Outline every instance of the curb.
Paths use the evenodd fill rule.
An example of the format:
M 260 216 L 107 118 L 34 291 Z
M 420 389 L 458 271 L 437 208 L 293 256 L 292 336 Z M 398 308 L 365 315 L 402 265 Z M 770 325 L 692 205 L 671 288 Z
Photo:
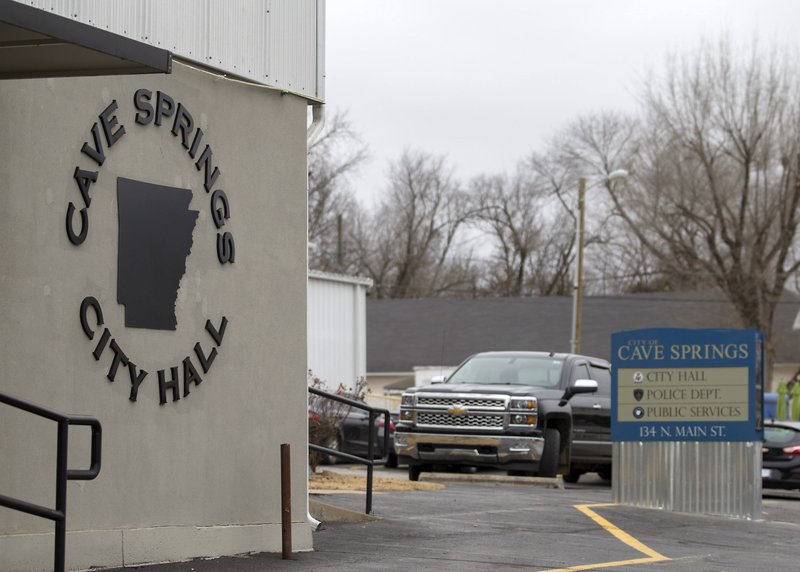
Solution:
M 359 523 L 370 522 L 383 519 L 380 517 L 346 509 L 325 503 L 310 498 L 308 508 L 311 515 L 316 519 L 324 523 Z
M 769 488 L 762 488 L 762 498 L 785 498 L 800 499 L 800 490 L 775 489 Z
M 515 484 L 563 490 L 565 489 L 562 477 L 558 476 L 553 478 L 518 476 L 485 475 L 475 474 L 446 473 L 420 473 L 420 481 L 474 482 L 492 484 Z

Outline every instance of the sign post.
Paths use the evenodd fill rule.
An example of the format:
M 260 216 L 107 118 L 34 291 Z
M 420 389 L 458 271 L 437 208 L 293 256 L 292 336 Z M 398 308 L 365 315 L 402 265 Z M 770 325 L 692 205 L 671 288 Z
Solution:
M 763 336 L 754 330 L 709 329 L 697 330 L 661 328 L 616 333 L 612 337 L 612 436 L 614 456 L 613 493 L 616 502 L 678 511 L 725 515 L 756 519 L 761 517 L 761 456 L 763 396 Z

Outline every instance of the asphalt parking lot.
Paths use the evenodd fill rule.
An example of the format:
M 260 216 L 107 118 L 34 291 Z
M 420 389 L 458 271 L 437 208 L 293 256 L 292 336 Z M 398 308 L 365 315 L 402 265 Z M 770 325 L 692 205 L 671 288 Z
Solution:
M 260 570 L 315 570 L 338 571 L 385 570 L 479 571 L 496 570 L 572 571 L 587 570 L 618 570 L 629 572 L 695 571 L 722 572 L 768 572 L 797 569 L 797 548 L 800 535 L 800 493 L 768 492 L 763 501 L 763 521 L 747 521 L 612 505 L 610 484 L 589 474 L 578 484 L 559 489 L 509 483 L 449 482 L 444 490 L 375 493 L 373 505 L 378 521 L 354 524 L 324 524 L 314 535 L 315 552 L 297 553 L 292 561 L 282 561 L 279 554 L 265 554 L 145 567 L 149 572 L 242 572 Z M 323 496 L 325 502 L 356 511 L 364 511 L 364 493 L 338 493 Z M 383 469 L 380 475 L 404 479 L 404 471 Z

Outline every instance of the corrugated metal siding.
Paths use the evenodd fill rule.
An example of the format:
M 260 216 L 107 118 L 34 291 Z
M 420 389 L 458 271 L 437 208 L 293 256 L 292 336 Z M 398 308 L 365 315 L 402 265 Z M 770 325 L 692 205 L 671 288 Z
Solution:
M 317 59 L 317 44 L 316 11 L 313 3 L 286 1 L 280 2 L 272 1 L 272 17 L 275 23 L 270 29 L 269 68 L 272 72 L 274 81 L 285 86 L 291 91 L 299 91 L 305 94 L 306 86 L 316 83 L 316 68 L 305 63 Z M 294 47 L 289 54 L 281 48 L 289 43 Z M 309 15 L 309 9 L 314 10 Z
M 265 85 L 320 101 L 324 100 L 324 51 L 319 49 L 319 44 L 324 42 L 324 0 L 16 0 L 23 3 L 152 45 L 169 50 L 176 56 Z
M 351 389 L 358 378 L 366 376 L 366 325 L 365 310 L 366 286 L 350 281 L 337 281 L 309 276 L 308 285 L 308 366 L 314 374 L 324 380 L 328 388 L 333 390 L 341 383 Z
M 648 508 L 656 508 L 680 512 L 720 515 L 750 519 L 760 519 L 762 490 L 761 469 L 761 443 L 749 442 L 614 442 L 613 447 L 613 502 Z

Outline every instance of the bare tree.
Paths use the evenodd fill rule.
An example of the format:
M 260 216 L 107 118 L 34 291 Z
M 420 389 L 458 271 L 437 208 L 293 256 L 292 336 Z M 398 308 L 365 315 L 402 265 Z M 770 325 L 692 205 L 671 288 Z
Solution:
M 553 193 L 547 181 L 525 164 L 520 164 L 513 176 L 500 175 L 475 177 L 471 185 L 471 190 L 478 204 L 477 217 L 480 226 L 489 236 L 493 244 L 493 250 L 486 264 L 485 290 L 489 293 L 507 296 L 563 294 L 568 287 L 568 276 L 575 236 L 575 223 L 564 220 L 569 218 L 553 200 Z
M 661 263 L 627 226 L 616 218 L 617 224 L 605 230 L 601 248 L 594 248 L 591 269 L 587 278 L 587 289 L 597 294 L 616 294 L 621 293 L 681 291 L 689 289 L 690 285 L 668 270 L 663 268 Z M 612 217 L 607 221 L 614 221 Z
M 703 273 L 730 298 L 743 326 L 757 328 L 767 335 L 769 356 L 773 353 L 770 341 L 775 310 L 788 279 L 800 266 L 794 250 L 798 220 L 800 154 L 798 69 L 792 60 L 776 51 L 766 54 L 755 45 L 745 52 L 738 52 L 725 40 L 713 45 L 706 43 L 698 52 L 671 60 L 664 79 L 650 79 L 644 91 L 643 133 L 632 169 L 637 175 L 628 184 L 607 187 L 616 214 L 624 220 L 639 241 L 654 255 L 661 269 L 686 278 Z
M 602 112 L 579 117 L 568 125 L 551 140 L 545 159 L 532 160 L 533 165 L 548 176 L 561 203 L 570 212 L 577 212 L 577 197 L 578 177 L 585 177 L 588 187 L 586 194 L 585 291 L 595 293 L 614 293 L 650 283 L 653 277 L 652 256 L 639 246 L 639 241 L 620 220 L 613 217 L 613 206 L 601 188 L 619 184 L 608 180 L 609 174 L 621 168 L 629 169 L 638 151 L 638 133 L 641 129 L 635 119 L 615 112 Z
M 543 235 L 533 262 L 531 281 L 532 287 L 532 292 L 542 295 L 557 295 L 562 296 L 571 295 L 573 286 L 570 273 L 575 255 L 575 246 L 576 240 L 575 223 L 573 215 L 563 210 L 558 210 L 552 214 L 547 224 L 546 231 Z
M 680 264 L 647 246 L 663 242 L 655 226 L 650 222 L 647 208 L 643 208 L 640 219 L 635 227 L 624 221 L 611 197 L 632 189 L 631 183 L 609 181 L 609 175 L 620 168 L 634 172 L 651 159 L 665 168 L 661 160 L 662 146 L 651 139 L 646 122 L 614 112 L 601 112 L 580 117 L 566 126 L 551 142 L 547 155 L 549 162 L 536 162 L 536 167 L 555 173 L 552 177 L 557 194 L 566 209 L 572 208 L 578 176 L 587 177 L 589 184 L 587 195 L 587 222 L 585 287 L 588 292 L 603 293 L 656 291 L 676 291 L 709 287 L 713 285 L 707 272 L 696 263 L 683 260 Z
M 491 292 L 506 296 L 519 296 L 525 294 L 525 286 L 528 278 L 530 258 L 534 253 L 542 233 L 542 221 L 539 213 L 541 206 L 537 204 L 537 197 L 529 179 L 519 172 L 511 178 L 504 175 L 484 176 L 477 177 L 472 183 L 472 191 L 477 197 L 480 207 L 478 218 L 493 240 L 495 245 L 487 266 L 486 288 Z
M 543 295 L 570 295 L 573 289 L 572 268 L 576 257 L 578 208 L 577 191 L 579 174 L 582 170 L 577 167 L 575 159 L 565 152 L 563 148 L 564 141 L 558 136 L 548 144 L 547 150 L 543 153 L 533 153 L 525 160 L 525 164 L 533 173 L 538 187 L 554 198 L 556 203 L 560 208 L 552 207 L 547 209 L 549 216 L 547 224 L 548 230 L 539 247 L 537 257 L 538 263 L 533 270 L 533 280 L 536 285 L 535 291 Z M 590 232 L 585 242 L 588 247 L 599 240 Z
M 368 158 L 368 149 L 350 123 L 345 112 L 337 112 L 327 122 L 322 134 L 309 146 L 308 165 L 308 220 L 309 266 L 315 269 L 336 272 L 345 272 L 352 269 L 352 249 L 346 242 L 346 228 L 357 215 L 358 206 L 353 199 L 349 184 L 350 178 Z
M 469 288 L 474 277 L 470 254 L 458 253 L 458 238 L 464 224 L 471 215 L 470 201 L 455 179 L 444 157 L 413 151 L 405 151 L 399 160 L 390 166 L 388 195 L 373 215 L 361 217 L 357 226 L 354 240 L 358 250 L 360 269 L 374 280 L 376 296 L 396 298 L 434 296 L 448 290 Z

